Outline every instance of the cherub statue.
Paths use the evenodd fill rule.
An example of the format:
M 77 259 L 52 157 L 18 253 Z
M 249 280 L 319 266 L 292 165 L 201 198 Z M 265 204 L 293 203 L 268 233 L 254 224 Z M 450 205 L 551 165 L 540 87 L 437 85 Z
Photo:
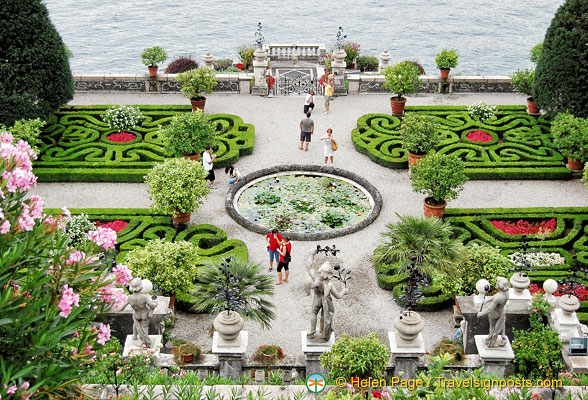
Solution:
M 316 249 L 311 252 L 307 267 L 308 272 L 312 281 L 307 284 L 306 289 L 307 296 L 312 289 L 314 296 L 312 306 L 311 327 L 307 336 L 310 340 L 316 338 L 325 341 L 329 341 L 332 331 L 332 326 L 334 311 L 333 297 L 340 299 L 349 292 L 346 287 L 340 292 L 336 289 L 331 281 L 335 272 L 329 261 L 327 261 L 315 271 L 313 267 L 314 263 L 314 258 L 317 253 Z M 321 315 L 320 331 L 318 337 L 317 336 L 316 328 L 319 311 Z
M 141 293 L 143 289 L 143 281 L 139 278 L 134 278 L 129 285 L 129 290 L 132 294 L 128 296 L 127 302 L 120 308 L 123 310 L 130 304 L 133 310 L 133 340 L 140 340 L 148 348 L 152 346 L 151 340 L 148 334 L 149 322 L 153 315 L 153 311 L 157 306 L 157 302 L 152 300 L 148 294 Z
M 483 302 L 481 310 L 489 303 L 489 305 L 485 311 L 480 311 L 477 315 L 479 318 L 488 315 L 489 324 L 490 326 L 489 333 L 485 340 L 485 343 L 488 348 L 503 347 L 508 343 L 508 339 L 505 334 L 505 306 L 509 298 L 508 289 L 509 291 L 509 284 L 507 279 L 503 277 L 497 277 L 496 289 L 499 291 L 496 294 L 488 298 Z

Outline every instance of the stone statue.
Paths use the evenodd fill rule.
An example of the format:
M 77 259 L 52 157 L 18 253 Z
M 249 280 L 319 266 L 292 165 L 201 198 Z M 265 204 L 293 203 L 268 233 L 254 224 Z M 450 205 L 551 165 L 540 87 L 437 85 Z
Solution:
M 141 293 L 144 285 L 143 281 L 139 278 L 135 278 L 130 282 L 129 289 L 132 295 L 129 295 L 126 303 L 121 308 L 123 311 L 129 303 L 133 310 L 133 340 L 140 340 L 146 347 L 150 348 L 152 344 L 148 334 L 149 322 L 153 315 L 153 311 L 157 306 L 157 302 L 152 300 L 148 294 Z
M 334 274 L 334 270 L 329 261 L 327 261 L 315 271 L 314 266 L 314 258 L 317 254 L 317 250 L 312 250 L 307 266 L 307 270 L 312 280 L 306 287 L 306 292 L 309 296 L 312 289 L 314 296 L 312 305 L 311 328 L 307 335 L 308 339 L 318 339 L 323 341 L 327 341 L 331 338 L 334 307 L 332 296 L 339 299 L 348 293 L 347 287 L 340 292 L 335 288 L 331 280 Z M 316 328 L 319 311 L 321 315 L 320 331 L 317 338 Z
M 477 314 L 478 318 L 488 315 L 489 324 L 490 326 L 488 335 L 485 340 L 486 347 L 489 348 L 503 347 L 508 343 L 508 339 L 505 334 L 505 306 L 509 298 L 509 284 L 507 279 L 503 277 L 497 277 L 496 289 L 499 291 L 496 294 L 487 298 L 483 303 L 481 309 L 483 309 L 486 304 L 490 304 L 485 311 L 481 311 Z

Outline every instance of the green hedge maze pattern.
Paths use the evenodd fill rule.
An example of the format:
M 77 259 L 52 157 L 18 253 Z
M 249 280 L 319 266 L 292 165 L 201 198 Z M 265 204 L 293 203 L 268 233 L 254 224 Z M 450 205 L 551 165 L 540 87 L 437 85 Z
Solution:
M 484 123 L 481 128 L 492 136 L 493 140 L 487 143 L 471 142 L 466 137 L 467 133 L 479 129 L 478 125 L 469 115 L 466 107 L 435 106 L 431 107 L 407 107 L 407 113 L 416 112 L 436 117 L 442 128 L 438 131 L 441 141 L 436 150 L 445 154 L 455 154 L 465 162 L 467 175 L 472 179 L 566 179 L 571 177 L 571 172 L 565 167 L 566 159 L 554 147 L 551 137 L 549 120 L 544 116 L 537 117 L 528 115 L 523 106 L 499 106 L 496 117 Z M 358 118 L 357 127 L 352 132 L 352 139 L 356 149 L 360 152 L 369 156 L 372 161 L 390 168 L 407 168 L 407 153 L 402 147 L 398 131 L 401 121 L 396 117 L 383 114 L 368 114 Z
M 526 209 L 447 209 L 443 219 L 451 224 L 457 237 L 466 244 L 471 243 L 485 244 L 500 248 L 502 253 L 507 256 L 521 249 L 523 241 L 522 235 L 509 235 L 499 230 L 489 222 L 493 220 L 507 220 L 513 222 L 524 220 L 535 222 L 555 218 L 557 222 L 556 230 L 542 239 L 536 235 L 528 235 L 524 241 L 528 246 L 528 251 L 557 252 L 567 261 L 564 265 L 536 267 L 528 273 L 532 283 L 540 285 L 549 278 L 559 281 L 571 275 L 572 256 L 576 255 L 579 264 L 583 267 L 588 267 L 588 208 L 528 208 Z M 379 284 L 383 289 L 392 290 L 396 299 L 403 293 L 406 276 L 395 274 L 396 266 L 392 265 L 379 268 L 376 272 Z M 417 309 L 424 311 L 432 311 L 446 307 L 453 301 L 451 297 L 438 290 L 433 282 L 432 286 L 423 290 L 424 297 L 418 302 Z M 582 317 L 588 321 L 588 302 L 582 302 Z M 580 272 L 580 282 L 588 286 L 588 275 Z
M 69 107 L 63 108 L 49 120 L 41 137 L 44 143 L 41 147 L 39 157 L 34 164 L 35 172 L 40 181 L 97 181 L 120 182 L 143 182 L 143 176 L 157 163 L 171 156 L 158 134 L 159 127 L 168 123 L 175 114 L 182 112 L 191 112 L 190 106 L 139 106 L 144 116 L 138 127 L 127 131 L 137 136 L 133 142 L 117 143 L 105 139 L 108 135 L 118 132 L 102 121 L 101 116 L 109 106 L 89 106 L 85 107 Z M 221 132 L 215 167 L 219 168 L 236 162 L 241 155 L 252 154 L 254 142 L 254 127 L 235 115 L 223 114 L 214 114 L 209 117 L 215 124 L 217 132 Z

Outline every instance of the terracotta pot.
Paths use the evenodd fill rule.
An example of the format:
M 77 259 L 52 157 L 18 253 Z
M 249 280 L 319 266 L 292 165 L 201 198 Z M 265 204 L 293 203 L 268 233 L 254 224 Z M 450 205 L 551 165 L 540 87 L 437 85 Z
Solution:
M 450 71 L 449 67 L 448 69 L 440 69 L 440 75 L 442 79 L 448 79 Z
M 170 298 L 168 308 L 173 310 L 175 305 L 176 295 L 177 294 L 174 294 L 170 296 Z
M 391 99 L 390 97 L 391 106 L 393 115 L 402 115 L 404 112 L 405 102 L 406 104 L 407 99 L 402 97 L 398 101 L 398 97 L 392 97 Z
M 198 152 L 197 154 L 191 155 L 185 155 L 184 158 L 189 159 L 193 161 L 200 161 L 200 155 Z
M 178 213 L 176 217 L 172 216 L 172 221 L 177 224 L 184 224 L 188 222 L 189 222 L 191 213 Z
M 527 110 L 529 114 L 538 114 L 539 112 L 539 110 L 535 102 L 534 102 L 532 97 L 528 97 L 527 100 L 527 104 L 528 108 Z
M 221 338 L 227 341 L 232 341 L 238 337 L 244 325 L 244 320 L 238 313 L 233 311 L 229 312 L 224 310 L 223 312 L 219 313 L 213 322 L 214 329 L 218 332 Z
M 185 364 L 186 363 L 192 362 L 194 358 L 194 354 L 182 354 L 182 360 Z
M 427 217 L 436 217 L 441 219 L 443 217 L 444 211 L 447 205 L 447 203 L 444 199 L 442 205 L 438 205 L 430 204 L 429 205 L 428 200 L 433 201 L 433 199 L 429 197 L 427 197 L 424 201 L 424 216 Z
M 269 363 L 270 363 L 274 362 L 278 360 L 278 354 L 274 354 L 270 355 L 262 353 L 260 353 L 262 358 L 264 362 Z
M 191 98 L 190 100 L 192 107 L 193 111 L 200 110 L 204 110 L 205 105 L 206 101 L 206 97 L 202 96 L 202 97 L 195 98 Z
M 582 161 L 576 160 L 574 160 L 568 157 L 568 162 L 567 167 L 572 170 L 582 170 Z
M 158 67 L 156 66 L 154 67 L 148 66 L 148 69 L 150 77 L 156 77 L 157 75 Z
M 419 160 L 426 157 L 427 155 L 428 154 L 417 155 L 419 154 L 414 154 L 409 151 L 407 151 L 408 157 L 408 161 L 409 167 L 417 165 L 418 161 Z

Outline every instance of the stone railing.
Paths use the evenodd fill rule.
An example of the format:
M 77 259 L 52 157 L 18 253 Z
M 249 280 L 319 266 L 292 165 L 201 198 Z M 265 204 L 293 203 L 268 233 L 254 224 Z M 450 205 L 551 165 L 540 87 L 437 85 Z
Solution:
M 271 60 L 314 60 L 316 61 L 326 54 L 326 49 L 324 45 L 320 44 L 269 44 L 264 46 L 265 50 L 267 51 L 268 55 Z

